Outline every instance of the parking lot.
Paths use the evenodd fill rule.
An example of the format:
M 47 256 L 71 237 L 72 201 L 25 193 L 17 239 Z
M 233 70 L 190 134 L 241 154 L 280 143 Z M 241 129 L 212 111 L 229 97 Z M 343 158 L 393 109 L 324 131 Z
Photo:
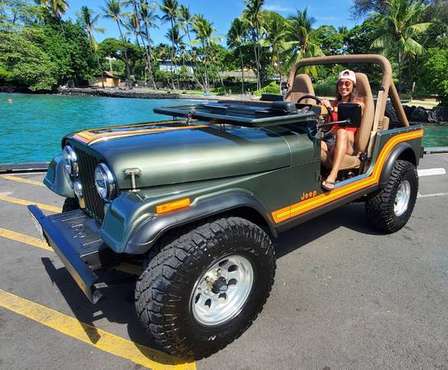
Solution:
M 282 235 L 276 244 L 278 262 L 276 278 L 272 293 L 263 311 L 253 325 L 241 338 L 211 357 L 192 363 L 186 363 L 159 352 L 136 321 L 133 306 L 133 286 L 138 268 L 124 264 L 106 275 L 108 286 L 104 291 L 105 298 L 93 306 L 83 295 L 50 247 L 41 240 L 25 205 L 38 204 L 46 213 L 59 212 L 63 200 L 42 186 L 42 174 L 0 175 L 0 369 L 36 368 L 41 369 L 123 369 L 140 368 L 163 369 L 309 369 L 448 368 L 448 163 L 448 154 L 426 155 L 421 164 L 419 197 L 411 220 L 403 229 L 392 235 L 377 235 L 367 224 L 362 203 L 354 203 L 308 222 Z

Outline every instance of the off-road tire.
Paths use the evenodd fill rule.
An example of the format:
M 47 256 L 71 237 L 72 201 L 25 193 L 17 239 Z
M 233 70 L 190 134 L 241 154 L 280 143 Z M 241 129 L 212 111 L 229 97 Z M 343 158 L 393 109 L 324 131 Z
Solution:
M 78 199 L 76 198 L 66 198 L 63 205 L 62 209 L 62 213 L 78 209 L 80 208 Z
M 141 322 L 164 352 L 183 358 L 198 359 L 211 355 L 224 347 L 240 336 L 251 324 L 262 309 L 269 295 L 274 280 L 275 268 L 275 258 L 274 249 L 270 238 L 261 228 L 248 220 L 236 217 L 231 217 L 212 220 L 185 232 L 175 239 L 162 245 L 159 252 L 149 261 L 145 270 L 139 278 L 136 285 L 135 296 L 136 311 Z M 253 286 L 239 314 L 220 325 L 206 326 L 197 321 L 192 311 L 191 295 L 197 281 L 211 266 L 224 257 L 237 254 L 250 261 L 254 274 Z
M 405 225 L 411 216 L 416 201 L 418 190 L 418 176 L 416 168 L 412 163 L 402 160 L 397 160 L 394 166 L 391 174 L 385 187 L 373 196 L 368 199 L 366 203 L 366 210 L 368 219 L 371 225 L 377 230 L 386 233 L 392 233 L 397 231 Z M 398 190 L 402 181 L 408 181 L 410 185 L 410 196 L 406 209 L 403 214 L 397 216 L 394 211 L 394 206 Z

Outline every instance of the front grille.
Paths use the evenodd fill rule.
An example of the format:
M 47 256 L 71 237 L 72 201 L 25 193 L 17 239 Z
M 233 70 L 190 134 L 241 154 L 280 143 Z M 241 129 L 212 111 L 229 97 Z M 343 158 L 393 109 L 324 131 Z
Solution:
M 78 158 L 79 170 L 79 175 L 83 190 L 83 194 L 85 203 L 85 210 L 87 214 L 94 218 L 99 222 L 102 222 L 104 215 L 104 201 L 99 195 L 96 189 L 94 175 L 96 166 L 99 162 L 96 158 L 77 148 L 76 153 Z

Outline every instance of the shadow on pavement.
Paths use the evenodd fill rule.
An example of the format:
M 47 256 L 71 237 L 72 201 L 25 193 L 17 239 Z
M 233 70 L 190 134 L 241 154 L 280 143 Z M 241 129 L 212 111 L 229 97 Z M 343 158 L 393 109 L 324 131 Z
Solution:
M 368 223 L 365 209 L 364 202 L 357 202 L 344 206 L 333 211 L 308 221 L 281 234 L 275 244 L 277 258 L 281 258 L 291 252 L 298 249 L 312 241 L 316 240 L 330 232 L 340 227 L 347 228 L 359 233 L 373 235 L 380 235 Z
M 71 309 L 75 317 L 81 322 L 87 324 L 82 327 L 94 345 L 101 337 L 95 325 L 96 321 L 104 318 L 111 322 L 123 324 L 127 324 L 129 338 L 144 355 L 153 361 L 169 365 L 175 365 L 185 363 L 187 360 L 176 358 L 160 351 L 150 334 L 146 333 L 139 323 L 134 306 L 134 292 L 136 276 L 117 271 L 109 271 L 102 273 L 98 273 L 100 280 L 106 283 L 107 287 L 101 290 L 104 296 L 97 304 L 93 305 L 84 295 L 66 269 L 62 268 L 56 269 L 50 259 L 45 257 L 41 259 L 44 266 L 48 274 L 52 281 L 58 288 Z

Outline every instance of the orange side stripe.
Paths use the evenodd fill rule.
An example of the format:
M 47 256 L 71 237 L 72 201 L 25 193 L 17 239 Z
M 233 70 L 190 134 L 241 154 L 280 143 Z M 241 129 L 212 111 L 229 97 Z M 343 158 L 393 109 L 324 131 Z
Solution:
M 84 131 L 74 134 L 73 138 L 85 143 L 92 144 L 98 141 L 124 137 L 155 133 L 169 131 L 173 131 L 190 129 L 203 128 L 208 126 L 202 125 L 191 125 L 187 126 L 167 127 L 154 128 L 152 129 L 144 129 L 128 131 L 116 132 L 100 134 L 94 134 L 89 131 Z
M 423 136 L 423 130 L 417 130 L 411 132 L 398 135 L 387 141 L 387 142 L 378 157 L 377 163 L 374 167 L 371 175 L 364 179 L 362 179 L 327 193 L 323 193 L 313 198 L 303 201 L 298 202 L 274 211 L 271 213 L 275 223 L 280 223 L 289 219 L 300 215 L 326 204 L 341 198 L 355 191 L 358 191 L 378 183 L 386 160 L 388 156 L 396 144 L 405 141 L 420 138 Z

